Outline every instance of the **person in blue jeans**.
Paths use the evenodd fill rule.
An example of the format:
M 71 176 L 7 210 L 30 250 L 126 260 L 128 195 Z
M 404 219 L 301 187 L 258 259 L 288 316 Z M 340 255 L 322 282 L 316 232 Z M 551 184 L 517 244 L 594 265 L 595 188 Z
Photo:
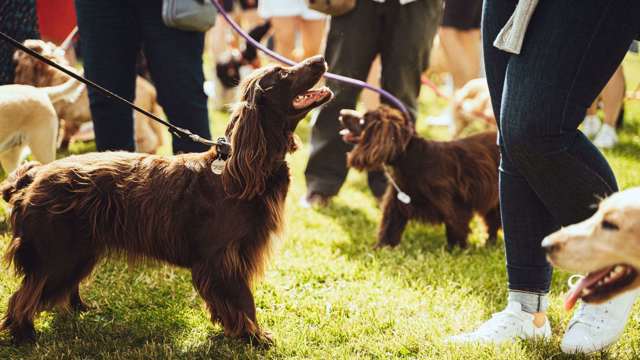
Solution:
M 132 102 L 135 94 L 136 60 L 140 49 L 144 52 L 152 79 L 156 87 L 159 101 L 170 122 L 206 138 L 210 138 L 207 102 L 203 89 L 204 76 L 202 68 L 202 55 L 204 44 L 204 33 L 183 31 L 168 27 L 163 23 L 161 15 L 162 0 L 75 0 L 85 73 L 87 78 Z M 96 138 L 96 146 L 99 151 L 116 150 L 134 151 L 134 130 L 132 109 L 89 88 L 90 104 Z M 206 151 L 207 146 L 173 136 L 173 153 L 199 152 Z
M 518 338 L 551 337 L 551 332 L 546 313 L 552 270 L 541 247 L 543 238 L 560 227 L 584 220 L 592 214 L 599 199 L 618 190 L 615 177 L 605 158 L 578 128 L 587 110 L 621 62 L 632 41 L 640 32 L 637 16 L 640 11 L 640 2 L 636 0 L 540 0 L 537 5 L 531 0 L 484 0 L 482 30 L 487 79 L 499 129 L 499 142 L 502 160 L 500 168 L 500 197 L 506 252 L 509 293 L 507 307 L 472 332 L 454 336 L 450 340 L 457 343 L 500 343 Z M 561 343 L 562 350 L 569 353 L 597 351 L 610 345 L 620 337 L 637 293 L 631 292 L 602 305 L 582 304 L 571 321 Z M 515 20 L 509 34 L 500 32 L 513 14 Z

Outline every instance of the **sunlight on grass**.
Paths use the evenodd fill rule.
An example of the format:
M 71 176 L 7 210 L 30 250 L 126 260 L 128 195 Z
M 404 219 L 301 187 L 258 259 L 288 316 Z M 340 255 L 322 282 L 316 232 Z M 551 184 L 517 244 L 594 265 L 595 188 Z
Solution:
M 296 132 L 307 145 L 289 158 L 293 180 L 287 202 L 286 237 L 278 242 L 265 277 L 255 290 L 259 322 L 274 334 L 276 346 L 268 350 L 252 347 L 240 341 L 225 338 L 221 327 L 210 322 L 208 313 L 192 285 L 189 271 L 168 266 L 151 264 L 133 267 L 116 258 L 102 262 L 80 291 L 93 309 L 77 316 L 54 311 L 43 313 L 35 324 L 40 337 L 36 346 L 12 347 L 6 334 L 0 335 L 0 359 L 361 359 L 557 359 L 572 358 L 560 353 L 559 340 L 571 315 L 561 309 L 568 274 L 559 271 L 554 274 L 550 312 L 554 336 L 551 342 L 519 342 L 502 346 L 459 347 L 446 344 L 445 339 L 450 335 L 473 328 L 506 304 L 506 277 L 502 238 L 495 247 L 485 246 L 486 231 L 479 221 L 473 221 L 470 249 L 446 252 L 443 227 L 411 223 L 405 231 L 401 245 L 396 249 L 373 250 L 381 212 L 367 188 L 363 173 L 351 172 L 339 195 L 328 208 L 315 210 L 300 208 L 299 199 L 305 194 L 304 169 L 309 150 L 310 123 L 306 119 Z M 605 153 L 617 174 L 621 188 L 640 185 L 640 101 L 628 101 L 627 122 L 618 147 Z M 589 358 L 640 358 L 640 311 L 636 307 L 622 340 L 611 349 Z M 5 311 L 9 295 L 17 288 L 19 280 L 6 270 L 0 278 L 0 310 Z M 426 89 L 421 98 L 421 115 L 438 113 L 446 104 Z M 626 61 L 628 88 L 633 89 L 640 80 L 640 58 L 631 55 Z M 228 114 L 212 111 L 212 129 L 215 137 L 223 134 Z M 0 206 L 0 248 L 6 248 L 10 236 L 4 210 Z M 431 138 L 443 139 L 448 135 L 443 128 L 429 128 L 421 121 L 417 130 Z M 94 150 L 94 144 L 77 144 L 70 149 L 71 154 Z M 170 153 L 167 145 L 161 153 Z

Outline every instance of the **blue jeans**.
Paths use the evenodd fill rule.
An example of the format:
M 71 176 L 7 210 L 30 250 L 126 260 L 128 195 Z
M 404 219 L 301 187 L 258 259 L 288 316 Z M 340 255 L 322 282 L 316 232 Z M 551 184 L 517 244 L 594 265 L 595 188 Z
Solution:
M 506 250 L 509 289 L 542 293 L 548 292 L 551 280 L 552 270 L 540 245 L 543 238 L 560 227 L 583 220 L 591 215 L 598 199 L 618 190 L 616 179 L 605 158 L 578 129 L 587 109 L 607 82 L 624 57 L 632 40 L 638 35 L 640 28 L 637 16 L 640 11 L 640 2 L 636 0 L 541 0 L 531 20 L 520 56 L 498 50 L 492 44 L 496 36 L 513 12 L 518 0 L 485 0 L 482 27 L 486 71 L 491 97 L 499 128 L 501 157 L 500 176 L 500 199 Z
M 210 138 L 207 104 L 207 99 L 202 87 L 204 80 L 202 57 L 204 42 L 204 33 L 181 31 L 165 26 L 161 18 L 161 0 L 75 0 L 85 73 L 90 79 L 132 102 L 135 94 L 136 61 L 140 48 L 144 51 L 152 78 L 158 92 L 158 100 L 170 122 L 180 127 L 186 128 L 203 137 Z M 96 144 L 99 151 L 114 150 L 134 151 L 133 120 L 132 109 L 89 88 L 90 103 L 96 138 Z M 207 151 L 207 147 L 189 140 L 173 137 L 173 152 L 196 152 Z

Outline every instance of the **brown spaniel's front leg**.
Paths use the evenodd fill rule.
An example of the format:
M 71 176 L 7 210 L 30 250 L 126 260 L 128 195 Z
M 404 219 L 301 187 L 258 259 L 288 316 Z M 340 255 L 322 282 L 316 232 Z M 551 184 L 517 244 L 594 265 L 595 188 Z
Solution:
M 400 243 L 403 232 L 408 221 L 408 218 L 405 213 L 400 207 L 405 205 L 402 204 L 397 200 L 395 191 L 391 191 L 386 194 L 383 201 L 383 216 L 378 235 L 378 242 L 375 248 L 381 248 L 386 246 L 395 247 Z
M 215 267 L 210 264 L 192 267 L 192 277 L 195 287 L 204 299 L 211 314 L 212 321 L 218 321 L 223 325 L 225 336 L 242 338 L 258 346 L 269 346 L 273 344 L 270 334 L 261 330 L 258 325 L 256 315 L 256 310 L 253 295 L 246 279 L 239 274 L 223 274 L 224 270 L 219 267 Z

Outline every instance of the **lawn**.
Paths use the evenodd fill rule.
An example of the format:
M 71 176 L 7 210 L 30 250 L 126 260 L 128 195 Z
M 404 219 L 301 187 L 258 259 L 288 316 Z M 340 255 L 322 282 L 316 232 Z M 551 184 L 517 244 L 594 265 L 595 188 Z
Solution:
M 121 259 L 109 259 L 97 267 L 91 279 L 80 288 L 92 311 L 79 315 L 51 312 L 42 313 L 35 324 L 39 335 L 37 345 L 11 346 L 7 334 L 0 334 L 0 358 L 17 359 L 399 359 L 554 359 L 572 358 L 560 353 L 559 341 L 571 314 L 561 309 L 569 273 L 555 272 L 549 314 L 554 334 L 553 341 L 548 343 L 523 341 L 498 347 L 486 346 L 457 347 L 445 344 L 446 337 L 475 327 L 506 304 L 506 279 L 502 239 L 496 247 L 485 247 L 483 227 L 475 223 L 469 250 L 446 252 L 443 227 L 410 224 L 399 247 L 392 250 L 373 250 L 380 211 L 367 189 L 365 176 L 353 171 L 339 195 L 328 208 L 317 210 L 300 208 L 298 201 L 305 191 L 303 172 L 309 149 L 306 145 L 289 159 L 294 179 L 287 202 L 287 229 L 285 238 L 279 241 L 265 276 L 255 289 L 259 322 L 274 334 L 276 345 L 269 349 L 256 349 L 239 341 L 223 338 L 221 326 L 211 324 L 203 303 L 193 288 L 187 271 L 168 266 L 143 266 L 131 268 Z M 625 130 L 620 135 L 621 145 L 605 153 L 614 168 L 622 189 L 640 184 L 640 101 L 628 101 Z M 640 358 L 640 308 L 636 307 L 621 341 L 609 350 L 589 358 Z M 8 269 L 0 277 L 0 311 L 4 312 L 9 295 L 17 288 L 18 280 Z M 640 57 L 628 57 L 625 63 L 630 90 L 640 81 Z M 425 115 L 442 106 L 426 88 L 422 97 L 421 113 Z M 0 246 L 3 250 L 9 241 L 8 228 L 4 215 L 0 213 Z M 227 119 L 226 114 L 215 112 L 213 118 L 215 134 L 221 134 Z M 428 129 L 422 122 L 418 129 L 427 136 L 441 138 L 443 131 Z M 308 140 L 310 125 L 304 121 L 297 131 L 303 140 Z M 72 152 L 88 151 L 92 146 L 73 147 Z

